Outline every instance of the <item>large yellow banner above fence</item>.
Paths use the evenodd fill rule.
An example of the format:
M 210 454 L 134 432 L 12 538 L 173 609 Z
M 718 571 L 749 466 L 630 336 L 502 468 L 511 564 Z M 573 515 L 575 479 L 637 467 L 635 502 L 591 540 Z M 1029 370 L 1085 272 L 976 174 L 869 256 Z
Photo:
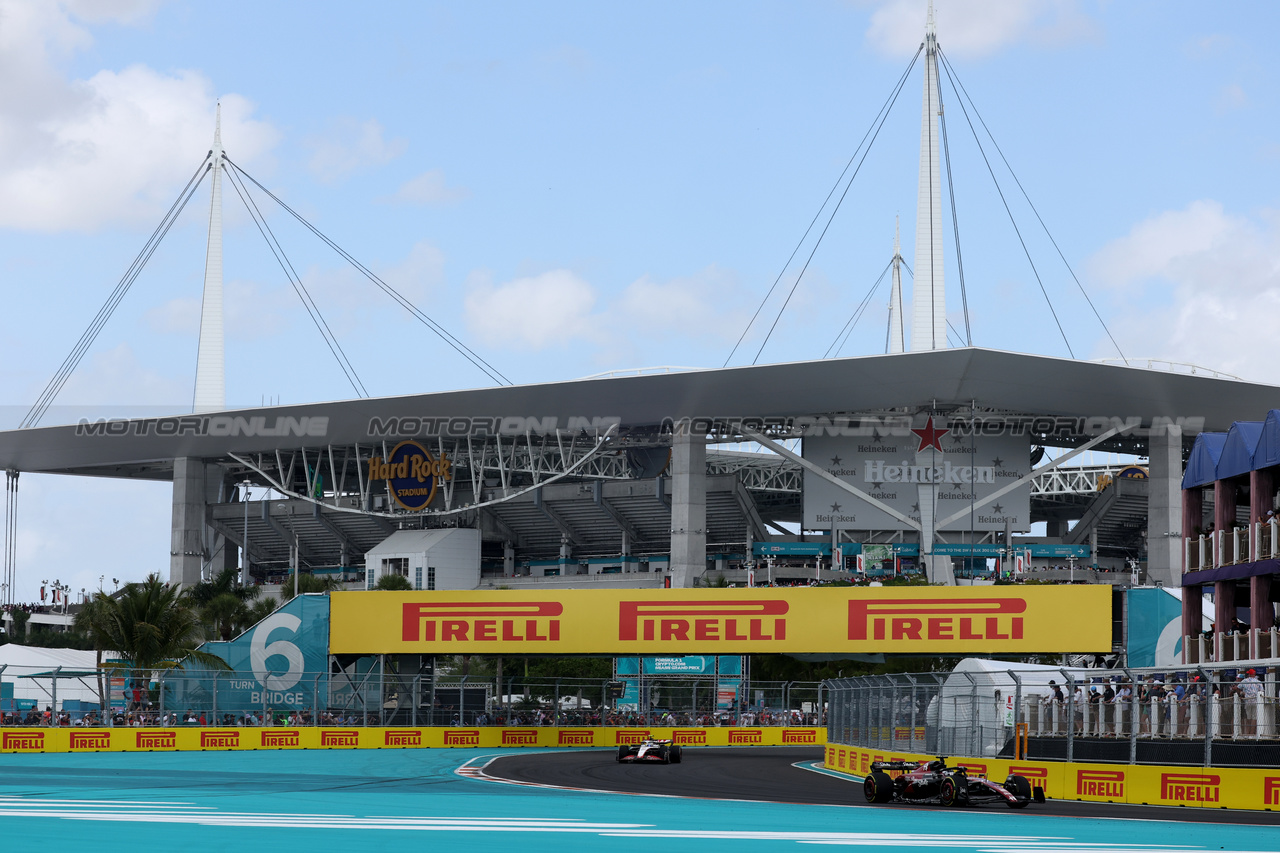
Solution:
M 336 654 L 404 653 L 677 655 L 731 653 L 868 653 L 929 654 L 1104 653 L 1112 650 L 1110 586 L 1008 586 L 974 587 L 843 587 L 667 590 L 579 590 L 452 592 L 349 591 L 331 593 L 330 652 Z

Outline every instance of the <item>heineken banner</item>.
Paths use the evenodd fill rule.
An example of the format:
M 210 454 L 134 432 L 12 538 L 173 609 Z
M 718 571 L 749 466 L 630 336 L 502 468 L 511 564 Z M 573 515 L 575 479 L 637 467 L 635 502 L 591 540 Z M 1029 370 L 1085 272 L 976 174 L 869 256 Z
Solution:
M 1026 531 L 1030 529 L 1030 482 L 1025 483 L 991 502 L 983 499 L 1030 473 L 1030 440 L 1027 434 L 994 430 L 989 424 L 976 434 L 963 422 L 949 424 L 940 418 L 929 418 L 914 428 L 871 430 L 869 435 L 817 435 L 803 438 L 803 457 L 853 487 L 919 523 L 921 500 L 931 500 L 937 530 Z M 908 525 L 887 512 L 807 470 L 804 474 L 803 527 L 815 530 L 904 530 Z

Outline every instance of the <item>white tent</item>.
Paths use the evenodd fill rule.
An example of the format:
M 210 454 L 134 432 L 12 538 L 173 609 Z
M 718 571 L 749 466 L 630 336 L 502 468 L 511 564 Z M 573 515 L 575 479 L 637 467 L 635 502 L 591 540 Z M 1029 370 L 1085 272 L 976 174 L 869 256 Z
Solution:
M 974 658 L 966 658 L 959 663 L 943 682 L 938 695 L 930 704 L 927 711 L 929 724 L 956 733 L 956 745 L 979 750 L 979 754 L 996 755 L 1012 733 L 1005 722 L 1010 697 L 1016 697 L 1020 680 L 1022 698 L 1030 696 L 1047 697 L 1053 691 L 1048 682 L 1054 681 L 1063 688 L 1064 695 L 1068 692 L 1065 671 L 1079 684 L 1093 678 L 1109 677 L 1117 673 L 1104 669 L 1070 668 Z
M 13 685 L 13 699 L 35 700 L 41 708 L 53 703 L 53 677 L 27 678 L 23 676 L 54 672 L 57 668 L 69 672 L 92 673 L 96 668 L 96 652 L 75 649 L 29 647 L 11 643 L 0 646 L 0 683 Z M 95 675 L 82 677 L 59 677 L 57 681 L 57 699 L 59 706 L 66 698 L 97 703 L 99 701 Z

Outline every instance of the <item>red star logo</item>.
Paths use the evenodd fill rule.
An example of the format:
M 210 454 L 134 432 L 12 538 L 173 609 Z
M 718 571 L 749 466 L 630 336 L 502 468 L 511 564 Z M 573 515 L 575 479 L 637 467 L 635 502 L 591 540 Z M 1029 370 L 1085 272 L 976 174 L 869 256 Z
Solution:
M 940 442 L 942 437 L 949 433 L 950 429 L 935 429 L 932 416 L 930 416 L 925 429 L 912 429 L 911 431 L 920 438 L 920 443 L 917 452 L 924 451 L 926 448 L 933 447 L 939 451 L 943 451 Z

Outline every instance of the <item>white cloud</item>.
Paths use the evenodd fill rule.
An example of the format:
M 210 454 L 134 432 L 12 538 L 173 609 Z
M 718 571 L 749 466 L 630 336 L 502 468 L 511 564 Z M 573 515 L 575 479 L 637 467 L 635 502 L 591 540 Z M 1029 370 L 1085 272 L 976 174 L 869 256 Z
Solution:
M 323 135 L 309 139 L 308 144 L 314 151 L 308 166 L 321 181 L 333 182 L 359 170 L 384 164 L 401 155 L 408 145 L 404 138 L 383 139 L 383 126 L 374 119 L 360 122 L 352 118 L 340 118 L 332 121 Z
M 1248 97 L 1243 88 L 1238 84 L 1230 84 L 1220 89 L 1216 103 L 1216 108 L 1219 113 L 1223 113 L 1244 107 L 1248 104 Z
M 14 599 L 20 602 L 37 602 L 41 580 L 58 580 L 71 587 L 77 602 L 81 589 L 97 592 L 100 581 L 107 592 L 113 590 L 113 577 L 124 583 L 143 580 L 152 571 L 167 579 L 168 569 L 172 489 L 170 483 L 22 473 L 18 483 L 19 523 L 16 544 L 17 586 Z M 65 514 L 69 493 L 80 506 L 116 509 L 83 513 L 76 519 L 76 535 L 68 536 Z M 91 543 L 92 559 L 86 559 L 86 543 Z
M 389 200 L 403 203 L 433 205 L 446 205 L 464 200 L 470 196 L 470 191 L 464 187 L 451 187 L 446 185 L 443 170 L 435 169 L 423 173 L 405 182 Z
M 193 340 L 190 350 L 189 371 L 180 376 L 168 376 L 142 365 L 130 345 L 125 342 L 111 349 L 94 353 L 73 374 L 58 397 L 58 402 L 63 405 L 119 406 L 126 405 L 152 405 L 168 407 L 175 411 L 189 411 L 193 394 L 196 344 Z
M 1271 344 L 1274 339 L 1274 318 L 1280 311 L 1280 212 L 1266 211 L 1253 217 L 1228 214 L 1219 202 L 1199 200 L 1182 210 L 1162 212 L 1135 226 L 1129 234 L 1104 247 L 1089 263 L 1094 278 L 1115 289 L 1118 296 L 1133 300 L 1121 342 L 1130 356 L 1153 357 L 1195 364 L 1274 384 Z
M 492 346 L 546 348 L 552 346 L 565 346 L 575 339 L 596 338 L 603 330 L 593 330 L 590 317 L 597 298 L 594 287 L 575 273 L 565 269 L 556 269 L 533 276 L 518 278 L 495 286 L 485 273 L 474 273 L 468 282 L 465 310 L 468 325 L 484 344 Z
M 647 275 L 632 282 L 597 309 L 601 299 L 595 287 L 572 271 L 559 269 L 494 285 L 485 273 L 472 274 L 465 303 L 468 327 L 485 345 L 541 349 L 583 343 L 594 348 L 596 361 L 614 362 L 633 359 L 656 342 L 677 341 L 725 342 L 734 339 L 748 316 L 737 305 L 742 304 L 740 284 L 734 274 L 713 265 L 692 275 L 659 281 Z
M 209 80 L 188 70 L 166 75 L 139 64 L 117 71 L 104 69 L 86 80 L 67 80 L 56 70 L 58 60 L 93 44 L 90 32 L 71 18 L 65 6 L 20 0 L 0 0 L 0 183 L 0 226 L 40 231 L 91 230 L 109 223 L 152 222 L 166 209 L 208 149 L 212 134 L 215 100 Z M 251 119 L 252 104 L 237 95 L 223 97 L 223 139 L 233 157 L 248 163 L 274 145 L 277 134 L 268 124 Z M 118 2 L 96 7 L 87 20 L 133 23 L 148 15 L 149 4 Z
M 1020 42 L 1057 43 L 1095 37 L 1097 26 L 1081 12 L 1072 0 L 951 0 L 937 4 L 935 11 L 939 44 L 946 53 L 956 56 L 980 57 L 994 53 L 1006 45 Z M 867 42 L 880 52 L 890 55 L 912 56 L 923 40 L 927 5 L 919 0 L 886 0 L 872 14 L 866 37 Z
M 403 261 L 395 265 L 379 269 L 378 273 L 383 280 L 416 306 L 425 310 L 427 301 L 444 283 L 444 254 L 439 248 L 423 240 L 414 244 Z

